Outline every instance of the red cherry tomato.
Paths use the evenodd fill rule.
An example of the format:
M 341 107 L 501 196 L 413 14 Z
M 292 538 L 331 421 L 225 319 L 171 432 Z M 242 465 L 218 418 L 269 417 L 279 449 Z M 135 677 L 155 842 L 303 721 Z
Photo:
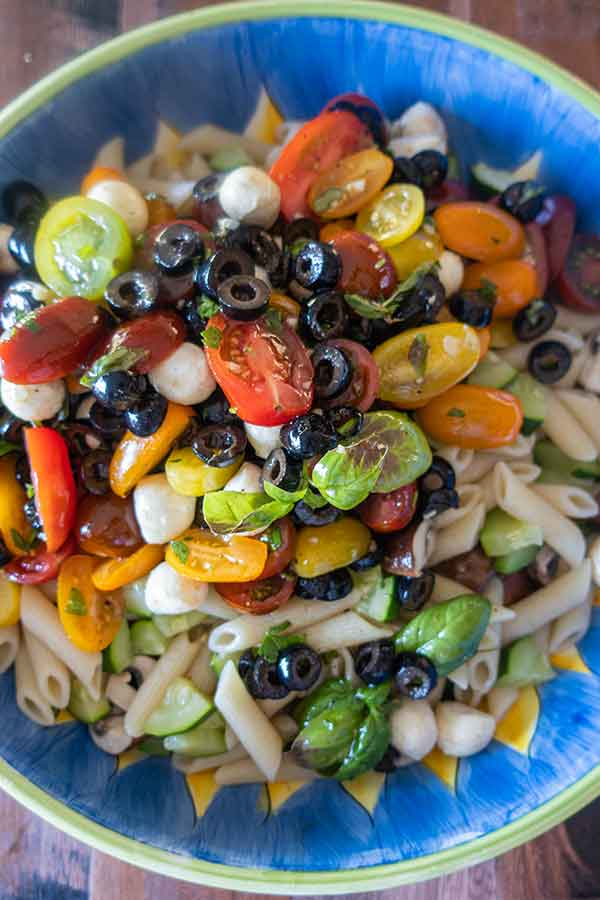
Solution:
M 296 579 L 292 577 L 285 577 L 281 575 L 276 575 L 269 578 L 245 583 L 216 583 L 215 588 L 225 601 L 236 610 L 253 615 L 262 615 L 276 610 L 288 600 L 294 591 Z
M 459 181 L 452 179 L 446 179 L 440 186 L 429 191 L 426 196 L 426 210 L 428 214 L 439 206 L 449 203 L 461 202 L 469 200 L 470 196 L 468 188 Z
M 391 295 L 397 283 L 396 272 L 390 255 L 371 237 L 360 232 L 347 230 L 335 234 L 329 242 L 337 251 L 342 261 L 342 273 L 338 286 L 343 293 L 357 294 L 375 299 L 381 296 L 386 298 Z
M 600 235 L 586 234 L 577 234 L 573 240 L 565 265 L 558 279 L 558 286 L 562 299 L 567 305 L 584 313 L 597 313 L 600 309 Z
M 562 270 L 565 264 L 575 229 L 576 217 L 576 205 L 568 195 L 551 195 L 547 203 L 553 209 L 553 213 L 548 223 L 544 225 L 544 235 L 546 240 L 548 252 L 549 276 L 550 281 L 554 280 Z
M 106 313 L 92 302 L 79 297 L 69 297 L 59 302 L 38 308 L 33 315 L 16 328 L 9 338 L 0 342 L 0 375 L 13 383 L 22 384 L 32 384 L 43 383 L 63 377 L 83 363 L 108 332 L 109 325 Z
M 62 563 L 77 551 L 74 538 L 70 536 L 63 546 L 54 552 L 50 552 L 46 549 L 40 551 L 33 555 L 25 555 L 16 557 L 4 567 L 3 571 L 11 581 L 23 584 L 41 584 L 57 578 Z
M 313 397 L 313 367 L 304 345 L 294 331 L 284 324 L 274 329 L 264 317 L 248 322 L 235 321 L 218 314 L 209 320 L 208 326 L 221 332 L 219 347 L 206 347 L 209 365 L 215 378 L 238 415 L 248 423 L 265 426 L 280 425 L 310 410 Z
M 52 553 L 64 544 L 74 524 L 76 511 L 77 492 L 66 443 L 61 435 L 50 427 L 24 428 L 25 444 L 31 472 L 36 508 L 43 526 L 48 551 Z
M 415 512 L 417 497 L 417 490 L 416 483 L 414 482 L 396 490 L 386 493 L 372 493 L 358 508 L 360 519 L 373 531 L 380 533 L 386 533 L 402 530 L 412 519 Z
M 384 114 L 376 103 L 368 97 L 359 93 L 347 92 L 331 99 L 321 112 L 327 112 L 337 110 L 346 110 L 357 116 L 370 131 L 375 142 L 383 147 L 387 146 L 389 139 L 389 129 Z
M 526 247 L 523 259 L 529 262 L 535 267 L 537 279 L 537 290 L 540 297 L 544 297 L 548 284 L 548 257 L 543 229 L 536 221 L 525 225 Z
M 121 325 L 117 328 L 96 357 L 102 356 L 121 346 L 145 351 L 145 356 L 137 362 L 134 367 L 135 371 L 141 374 L 145 374 L 173 353 L 183 342 L 185 338 L 185 326 L 182 320 L 177 314 L 169 312 L 154 312 Z
M 323 402 L 322 406 L 333 407 L 351 405 L 364 412 L 368 411 L 376 398 L 379 388 L 379 371 L 371 353 L 358 343 L 347 339 L 335 339 L 327 343 L 342 350 L 350 360 L 353 372 L 350 384 L 345 391 L 327 404 Z
M 372 145 L 373 141 L 371 134 L 356 115 L 347 111 L 340 110 L 321 114 L 304 125 L 284 148 L 279 157 L 270 169 L 270 176 L 281 188 L 281 213 L 289 221 L 298 216 L 314 217 L 307 203 L 307 193 L 316 178 L 343 158 Z
M 286 517 L 275 522 L 260 538 L 267 540 L 270 550 L 261 576 L 261 580 L 280 574 L 289 564 L 294 556 L 296 537 L 296 530 L 290 518 Z M 273 550 L 273 544 L 279 545 Z
M 76 520 L 76 534 L 79 547 L 83 553 L 110 558 L 123 558 L 129 556 L 143 546 L 143 540 L 135 516 L 132 497 L 121 498 L 112 493 L 100 496 L 86 495 L 78 506 Z

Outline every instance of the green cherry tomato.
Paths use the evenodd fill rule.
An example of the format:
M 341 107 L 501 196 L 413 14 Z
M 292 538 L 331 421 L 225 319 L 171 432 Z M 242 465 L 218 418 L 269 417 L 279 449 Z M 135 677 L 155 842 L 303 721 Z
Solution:
M 91 300 L 100 299 L 110 280 L 130 267 L 133 254 L 132 242 L 125 223 L 122 218 L 104 203 L 80 196 L 75 196 L 64 199 L 53 205 L 41 221 L 35 243 L 35 264 L 42 279 L 58 296 L 78 295 Z

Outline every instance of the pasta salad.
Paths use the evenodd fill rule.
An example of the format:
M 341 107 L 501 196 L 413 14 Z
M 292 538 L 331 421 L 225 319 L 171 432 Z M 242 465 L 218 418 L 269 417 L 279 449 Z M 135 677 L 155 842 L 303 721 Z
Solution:
M 0 232 L 0 271 L 5 279 L 0 316 L 0 672 L 15 666 L 17 704 L 25 715 L 47 727 L 69 715 L 88 725 L 91 741 L 108 753 L 168 754 L 185 773 L 214 770 L 219 784 L 331 777 L 346 781 L 373 769 L 385 772 L 422 760 L 435 750 L 461 758 L 483 750 L 523 689 L 556 677 L 550 656 L 580 640 L 589 626 L 594 586 L 600 584 L 600 460 L 600 361 L 596 319 L 600 293 L 600 236 L 575 233 L 576 210 L 569 196 L 550 193 L 539 180 L 540 153 L 510 172 L 479 163 L 468 173 L 450 150 L 444 121 L 432 106 L 420 101 L 391 123 L 368 97 L 345 93 L 309 122 L 280 122 L 273 143 L 204 125 L 183 137 L 161 122 L 154 152 L 126 167 L 120 137 L 105 146 L 75 196 L 49 201 L 40 187 L 19 180 L 4 188 Z

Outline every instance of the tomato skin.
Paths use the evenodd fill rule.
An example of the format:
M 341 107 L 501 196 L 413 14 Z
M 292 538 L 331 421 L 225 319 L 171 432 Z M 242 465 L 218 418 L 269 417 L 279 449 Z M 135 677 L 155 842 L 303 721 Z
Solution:
M 63 562 L 69 557 L 76 552 L 76 545 L 74 537 L 70 536 L 62 547 L 53 552 L 49 552 L 45 549 L 40 551 L 33 555 L 25 555 L 15 558 L 2 569 L 10 580 L 22 584 L 41 584 L 55 579 Z
M 80 503 L 77 510 L 76 529 L 78 543 L 82 551 L 97 556 L 115 558 L 127 557 L 142 547 L 143 541 L 135 517 L 132 498 L 124 499 L 109 493 L 101 496 L 87 495 Z
M 272 612 L 282 606 L 293 594 L 297 578 L 291 577 L 283 577 L 280 573 L 266 578 L 241 584 L 229 583 L 216 583 L 215 587 L 217 591 L 230 606 L 238 611 L 252 615 L 261 615 Z
M 436 226 L 443 243 L 447 248 L 468 258 L 483 262 L 493 262 L 521 257 L 525 244 L 525 233 L 521 224 L 511 215 L 491 204 L 471 201 L 446 204 L 438 207 L 433 214 Z
M 390 156 L 374 148 L 370 148 L 344 157 L 320 175 L 313 183 L 308 193 L 308 202 L 313 212 L 326 220 L 337 219 L 355 214 L 365 205 L 385 186 L 392 174 L 393 162 Z M 323 201 L 323 209 L 319 206 Z
M 364 123 L 371 133 L 376 143 L 383 147 L 387 146 L 389 139 L 389 130 L 385 117 L 377 104 L 367 96 L 353 92 L 347 92 L 331 99 L 321 111 L 325 112 L 339 109 L 351 111 Z
M 114 168 L 105 166 L 94 166 L 87 174 L 82 181 L 81 186 L 81 195 L 85 196 L 95 185 L 103 181 L 110 180 L 124 181 L 126 180 L 121 172 Z
M 275 332 L 264 318 L 248 322 L 240 322 L 218 314 L 209 320 L 208 326 L 218 329 L 222 336 L 218 348 L 205 347 L 209 366 L 215 379 L 240 417 L 248 423 L 265 426 L 281 425 L 309 410 L 313 399 L 313 368 L 306 348 L 294 331 L 284 324 Z M 232 361 L 239 371 L 229 368 Z
M 492 263 L 475 263 L 466 267 L 462 288 L 466 290 L 478 289 L 485 280 L 497 285 L 497 295 L 492 318 L 497 319 L 513 318 L 517 313 L 538 295 L 538 283 L 537 274 L 534 268 L 530 263 L 523 260 L 508 260 Z
M 188 552 L 184 557 L 173 548 L 173 541 L 168 545 L 165 560 L 179 573 L 196 580 L 208 583 L 224 582 L 237 584 L 256 581 L 261 578 L 265 565 L 268 553 L 266 544 L 255 538 L 237 535 L 225 538 L 197 528 L 192 527 L 178 538 L 177 544 L 186 544 Z
M 417 500 L 417 484 L 413 482 L 394 491 L 386 493 L 372 493 L 358 508 L 360 519 L 373 531 L 379 533 L 387 533 L 401 530 L 408 525 L 414 516 Z
M 548 254 L 547 252 L 543 229 L 537 222 L 532 222 L 525 225 L 526 243 L 527 245 L 524 260 L 531 263 L 535 267 L 537 278 L 537 295 L 543 297 L 548 286 L 549 276 Z
M 519 433 L 523 420 L 523 411 L 520 401 L 509 392 L 472 385 L 459 384 L 437 397 L 417 411 L 417 421 L 430 437 L 442 443 L 475 450 L 497 448 L 513 443 Z
M 0 341 L 0 375 L 15 384 L 38 384 L 64 377 L 86 361 L 94 349 L 107 335 L 109 326 L 107 314 L 89 301 L 79 297 L 69 297 L 57 303 L 38 308 L 31 323 L 17 327 L 8 339 Z
M 97 353 L 96 358 L 105 354 L 118 347 L 123 346 L 133 350 L 137 349 L 146 351 L 146 355 L 135 364 L 134 369 L 140 374 L 145 374 L 173 353 L 185 340 L 185 326 L 181 318 L 177 314 L 170 312 L 153 312 L 120 325 L 113 333 L 109 340 L 105 342 L 101 352 Z
M 50 427 L 24 428 L 25 445 L 30 466 L 36 506 L 46 537 L 47 550 L 51 553 L 57 550 L 64 544 L 74 525 L 76 512 L 77 492 L 66 443 L 61 435 Z
M 338 232 L 328 240 L 339 254 L 342 265 L 342 273 L 338 285 L 339 290 L 344 293 L 357 294 L 374 299 L 382 296 L 386 298 L 392 294 L 397 284 L 396 272 L 390 255 L 372 238 L 360 232 L 347 230 Z
M 101 591 L 111 591 L 116 590 L 146 575 L 164 559 L 164 547 L 157 545 L 144 544 L 141 548 L 129 556 L 109 559 L 99 565 L 93 570 L 92 579 L 94 586 Z
M 289 221 L 296 217 L 314 217 L 307 201 L 307 193 L 317 177 L 341 159 L 373 144 L 372 136 L 358 118 L 351 112 L 339 110 L 331 112 L 325 112 L 305 124 L 285 147 L 271 168 L 270 177 L 279 185 L 281 192 L 281 214 Z
M 372 405 L 379 390 L 379 373 L 374 359 L 370 352 L 359 343 L 348 339 L 334 339 L 326 343 L 341 350 L 349 357 L 352 366 L 353 372 L 350 384 L 344 392 L 327 403 L 322 401 L 322 407 L 330 408 L 347 405 L 353 406 L 364 412 L 368 411 Z
M 573 240 L 564 267 L 559 275 L 557 283 L 561 297 L 566 305 L 581 312 L 591 314 L 600 311 L 600 293 L 598 289 L 600 282 L 600 235 L 578 233 Z
M 278 528 L 281 536 L 281 546 L 276 550 L 269 549 L 265 566 L 261 575 L 261 581 L 279 574 L 288 566 L 293 558 L 295 550 L 296 534 L 296 530 L 294 525 L 289 517 L 284 517 L 274 523 L 268 531 L 264 533 L 267 537 L 275 528 Z
M 434 262 L 439 258 L 444 249 L 441 240 L 433 229 L 422 228 L 406 240 L 389 249 L 389 255 L 395 270 L 398 281 L 403 281 L 411 275 L 417 267 L 427 262 Z
M 92 576 L 96 562 L 93 557 L 82 555 L 72 555 L 62 564 L 58 578 L 57 605 L 61 623 L 70 641 L 82 651 L 94 653 L 103 650 L 111 643 L 119 629 L 123 616 L 123 602 L 98 592 L 93 583 Z M 71 612 L 74 602 L 78 612 Z M 75 589 L 77 593 L 75 601 L 72 593 Z
M 548 257 L 549 280 L 554 282 L 565 265 L 575 230 L 577 211 L 574 201 L 568 195 L 556 194 L 547 199 L 553 208 L 553 213 L 549 221 L 543 226 L 544 236 L 546 241 Z
M 323 526 L 304 526 L 298 531 L 293 569 L 299 577 L 313 578 L 350 564 L 366 555 L 372 540 L 370 532 L 366 526 L 351 516 L 344 516 L 334 522 Z
M 404 241 L 417 231 L 422 224 L 425 212 L 425 200 L 423 192 L 415 185 L 394 183 L 387 186 L 374 197 L 371 202 L 362 208 L 357 216 L 356 225 L 357 229 L 373 237 L 384 247 L 391 247 Z

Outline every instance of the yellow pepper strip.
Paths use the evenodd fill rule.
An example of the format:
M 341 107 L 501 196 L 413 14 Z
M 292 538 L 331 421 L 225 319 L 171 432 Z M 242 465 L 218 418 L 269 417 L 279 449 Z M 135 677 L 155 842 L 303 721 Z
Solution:
M 164 559 L 164 547 L 160 545 L 154 545 L 146 544 L 136 551 L 130 557 L 109 559 L 99 565 L 92 573 L 92 582 L 99 591 L 111 591 L 116 590 L 146 575 Z

